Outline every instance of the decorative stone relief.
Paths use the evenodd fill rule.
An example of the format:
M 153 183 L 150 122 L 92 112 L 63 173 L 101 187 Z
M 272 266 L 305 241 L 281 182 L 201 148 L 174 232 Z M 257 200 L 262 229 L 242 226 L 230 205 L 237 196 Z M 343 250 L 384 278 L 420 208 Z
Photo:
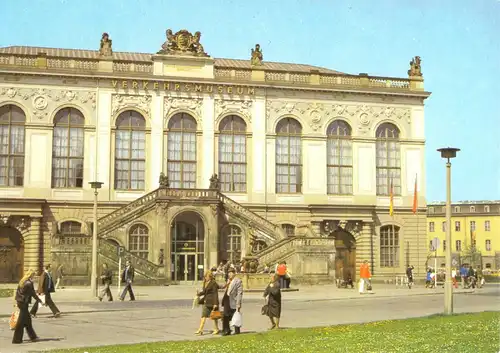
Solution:
M 363 224 L 361 221 L 343 220 L 336 220 L 332 221 L 323 221 L 323 231 L 327 236 L 336 230 L 341 229 L 351 234 L 356 240 L 360 236 L 362 229 Z
M 317 131 L 323 128 L 324 122 L 328 120 L 332 117 L 341 116 L 352 119 L 352 121 L 357 127 L 360 133 L 364 134 L 368 133 L 375 119 L 394 119 L 403 120 L 410 125 L 411 121 L 411 112 L 410 108 L 386 106 L 356 105 L 352 104 L 337 104 L 315 103 L 301 102 L 279 101 L 268 101 L 266 107 L 266 113 L 267 119 L 273 120 L 288 114 L 293 114 L 303 119 L 310 127 L 313 131 Z
M 203 99 L 200 97 L 187 98 L 177 97 L 165 97 L 164 102 L 164 115 L 165 119 L 177 110 L 185 110 L 193 112 L 193 117 L 198 121 L 196 122 L 201 123 L 202 109 Z
M 161 202 L 163 203 L 158 203 L 156 206 L 156 212 L 159 216 L 163 217 L 167 215 L 169 206 L 168 202 Z
M 96 106 L 96 92 L 87 91 L 54 90 L 42 88 L 23 88 L 5 87 L 0 89 L 0 96 L 5 96 L 13 100 L 18 102 L 23 106 L 30 108 L 32 115 L 41 120 L 46 119 L 51 111 L 57 107 L 58 103 L 72 103 L 85 106 L 91 110 L 95 110 Z
M 215 99 L 215 114 L 216 118 L 224 114 L 231 113 L 244 116 L 251 123 L 251 116 L 252 100 L 225 100 Z
M 0 225 L 2 225 L 10 227 L 17 229 L 20 233 L 24 233 L 26 231 L 30 228 L 31 222 L 30 217 L 18 216 L 4 215 L 0 215 Z
M 131 108 L 137 108 L 144 112 L 148 119 L 151 115 L 151 105 L 152 97 L 149 95 L 137 95 L 117 94 L 112 95 L 112 115 L 114 116 L 121 110 L 128 107 Z

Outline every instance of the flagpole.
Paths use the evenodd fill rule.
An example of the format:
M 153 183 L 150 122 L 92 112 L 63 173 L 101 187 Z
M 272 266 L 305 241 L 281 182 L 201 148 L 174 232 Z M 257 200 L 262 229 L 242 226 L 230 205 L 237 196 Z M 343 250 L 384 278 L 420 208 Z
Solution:
M 417 223 L 417 269 L 416 274 L 418 278 L 419 272 L 420 259 L 419 252 L 419 245 L 420 247 L 419 238 L 419 226 L 418 209 L 418 205 L 417 186 L 417 180 L 418 174 L 416 174 L 415 179 L 415 183 L 414 198 L 416 198 L 416 203 L 415 212 Z

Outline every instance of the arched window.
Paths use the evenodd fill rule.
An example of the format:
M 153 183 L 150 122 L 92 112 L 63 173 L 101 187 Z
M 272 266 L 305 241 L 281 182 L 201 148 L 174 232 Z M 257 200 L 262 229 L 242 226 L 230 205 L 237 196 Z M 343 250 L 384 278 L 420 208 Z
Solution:
M 284 118 L 277 124 L 276 131 L 276 193 L 300 193 L 302 188 L 302 167 L 301 144 L 302 127 L 298 121 L 292 118 Z
M 0 108 L 0 186 L 23 186 L 24 181 L 25 137 L 25 125 L 26 117 L 22 109 L 13 105 L 5 105 Z
M 195 119 L 190 115 L 186 113 L 177 113 L 169 120 L 168 127 L 167 138 L 168 142 L 167 147 L 168 151 L 167 166 L 169 182 L 172 188 L 196 188 L 196 134 L 197 124 Z
M 387 225 L 380 228 L 380 267 L 399 267 L 399 227 L 390 225 Z
M 129 251 L 134 255 L 142 258 L 147 259 L 149 254 L 149 232 L 147 226 L 140 224 L 138 224 L 131 227 L 129 233 Z
M 144 117 L 136 111 L 125 111 L 119 115 L 116 121 L 115 152 L 115 189 L 128 190 L 145 190 L 145 173 L 146 151 L 146 134 L 145 130 L 146 124 Z
M 401 195 L 401 178 L 400 155 L 400 144 L 399 137 L 400 133 L 397 127 L 390 123 L 383 123 L 378 128 L 376 132 L 376 154 L 377 152 L 376 165 L 377 195 L 387 196 L 390 195 L 391 180 L 393 185 L 393 191 L 394 195 Z
M 219 175 L 221 183 L 221 190 L 227 192 L 246 192 L 246 125 L 244 121 L 241 117 L 235 115 L 231 115 L 224 118 L 221 122 L 219 128 Z
M 60 224 L 60 233 L 63 235 L 69 235 L 82 234 L 82 225 L 80 222 L 72 221 L 66 221 Z
M 230 225 L 224 229 L 226 258 L 230 263 L 235 264 L 241 261 L 242 241 L 242 231 L 238 226 L 234 225 Z
M 352 148 L 351 127 L 344 120 L 334 120 L 329 126 L 327 130 L 327 188 L 328 194 L 345 195 L 351 195 L 353 192 L 353 179 L 352 156 Z
M 295 226 L 292 224 L 282 224 L 281 226 L 287 236 L 295 236 Z
M 84 128 L 85 120 L 83 115 L 79 110 L 72 108 L 64 108 L 57 113 L 54 119 L 53 146 L 52 151 L 52 188 L 81 188 L 83 184 L 84 143 Z

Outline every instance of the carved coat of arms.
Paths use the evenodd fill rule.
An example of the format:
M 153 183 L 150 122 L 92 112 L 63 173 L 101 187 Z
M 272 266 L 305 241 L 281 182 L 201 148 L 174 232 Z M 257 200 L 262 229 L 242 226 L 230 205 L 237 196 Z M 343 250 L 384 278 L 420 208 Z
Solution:
M 181 30 L 173 34 L 173 31 L 171 29 L 167 29 L 166 33 L 166 37 L 167 41 L 162 45 L 162 49 L 157 54 L 179 54 L 183 55 L 188 54 L 198 56 L 208 57 L 208 54 L 204 50 L 203 46 L 200 42 L 201 36 L 201 32 L 195 32 L 193 36 L 188 30 Z

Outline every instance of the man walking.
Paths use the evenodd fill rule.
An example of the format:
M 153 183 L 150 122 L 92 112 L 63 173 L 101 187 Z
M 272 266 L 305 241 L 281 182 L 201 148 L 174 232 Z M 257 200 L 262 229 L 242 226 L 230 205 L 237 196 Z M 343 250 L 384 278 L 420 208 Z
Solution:
M 132 287 L 132 283 L 134 279 L 134 275 L 135 275 L 134 269 L 129 260 L 126 261 L 126 266 L 123 272 L 122 271 L 122 276 L 121 281 L 126 284 L 125 285 L 120 297 L 120 300 L 123 301 L 128 290 L 128 292 L 130 297 L 130 301 L 135 301 L 135 296 Z
M 111 270 L 108 269 L 108 265 L 105 263 L 103 263 L 102 268 L 101 276 L 100 276 L 102 283 L 103 287 L 99 296 L 99 301 L 103 300 L 104 296 L 108 296 L 108 301 L 113 301 L 113 297 L 110 288 L 111 283 L 112 285 L 112 274 Z
M 53 279 L 51 273 L 50 274 L 51 269 L 51 265 L 47 264 L 44 271 L 40 277 L 38 284 L 38 288 L 37 291 L 38 295 L 45 295 L 45 303 L 50 309 L 54 315 L 55 318 L 59 317 L 61 313 L 53 301 L 50 294 L 55 292 L 55 287 Z M 30 314 L 35 318 L 39 307 L 39 302 L 37 301 L 33 306 L 31 310 L 30 309 Z
M 228 280 L 225 286 L 226 290 L 222 300 L 223 310 L 224 315 L 223 320 L 223 330 L 222 335 L 226 336 L 231 334 L 230 323 L 236 311 L 240 312 L 243 292 L 243 286 L 242 282 L 240 278 L 235 277 L 235 269 L 231 267 L 228 271 Z M 235 334 L 240 334 L 241 327 L 235 325 Z
M 56 282 L 55 289 L 57 290 L 61 285 L 61 288 L 65 288 L 63 287 L 62 286 L 62 281 L 65 274 L 64 273 L 63 266 L 64 268 L 63 264 L 60 264 L 57 269 L 56 274 Z
M 406 273 L 408 282 L 408 286 L 410 290 L 411 289 L 413 284 L 414 284 L 413 277 L 413 273 L 414 267 L 410 265 L 409 264 L 406 270 Z
M 365 289 L 370 290 L 371 286 L 370 280 L 371 276 L 370 270 L 369 268 L 368 261 L 364 260 L 363 264 L 361 264 L 360 269 L 360 285 L 359 290 L 360 294 L 364 293 Z

